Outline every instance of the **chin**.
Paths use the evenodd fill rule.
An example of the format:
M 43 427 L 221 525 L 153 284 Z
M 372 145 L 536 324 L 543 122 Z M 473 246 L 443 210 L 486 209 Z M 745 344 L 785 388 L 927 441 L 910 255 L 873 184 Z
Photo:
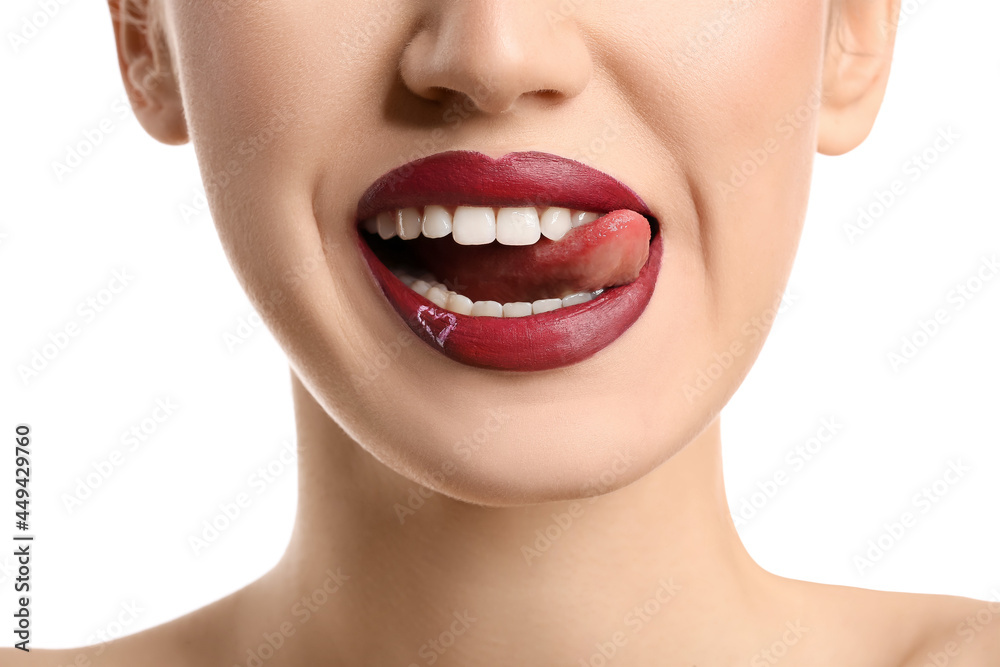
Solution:
M 773 263 L 748 293 L 710 297 L 702 254 L 690 235 L 699 222 L 655 191 L 650 205 L 632 188 L 592 167 L 546 153 L 511 153 L 496 159 L 471 151 L 451 151 L 391 169 L 365 188 L 352 210 L 332 185 L 312 194 L 311 205 L 275 195 L 272 210 L 257 209 L 261 238 L 255 246 L 225 236 L 245 288 L 317 404 L 355 443 L 402 477 L 453 499 L 488 506 L 523 505 L 604 495 L 633 483 L 682 450 L 713 421 L 754 362 L 767 331 L 745 325 L 771 304 L 772 288 L 788 275 Z M 716 372 L 717 359 L 736 342 L 741 349 Z M 757 248 L 743 244 L 744 261 L 753 262 Z M 278 251 L 263 255 L 255 247 L 267 243 Z
M 382 359 L 383 371 L 367 374 L 365 362 L 345 376 L 368 378 L 353 384 L 345 397 L 342 381 L 314 387 L 313 394 L 331 417 L 367 452 L 393 472 L 414 483 L 455 500 L 494 508 L 590 498 L 614 492 L 645 476 L 687 446 L 710 424 L 738 384 L 737 377 L 749 367 L 749 359 L 694 403 L 685 398 L 683 379 L 696 374 L 691 359 L 700 357 L 682 339 L 684 328 L 673 327 L 675 334 L 660 333 L 663 346 L 655 349 L 644 343 L 654 331 L 670 332 L 668 304 L 655 301 L 633 330 L 625 333 L 614 345 L 578 364 L 543 372 L 496 371 L 465 365 L 442 356 L 401 326 L 385 338 L 386 355 L 398 354 L 389 364 Z M 385 325 L 400 324 L 391 309 L 384 309 Z

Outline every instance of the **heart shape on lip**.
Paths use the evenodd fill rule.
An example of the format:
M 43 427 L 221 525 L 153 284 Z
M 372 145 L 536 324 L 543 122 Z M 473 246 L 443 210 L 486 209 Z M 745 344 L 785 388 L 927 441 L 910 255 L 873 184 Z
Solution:
M 567 366 L 584 360 L 613 343 L 640 317 L 649 302 L 656 284 L 663 252 L 663 234 L 657 234 L 650 243 L 649 256 L 637 280 L 627 285 L 606 290 L 599 297 L 588 302 L 536 315 L 521 317 L 472 317 L 456 314 L 436 306 L 401 282 L 375 255 L 361 236 L 357 235 L 357 246 L 370 271 L 371 278 L 390 306 L 417 337 L 430 347 L 457 362 L 476 367 L 507 371 L 543 371 Z
M 417 309 L 416 317 L 419 323 L 430 336 L 442 347 L 450 334 L 455 328 L 457 324 L 457 318 L 455 314 L 448 311 L 428 306 L 422 305 Z

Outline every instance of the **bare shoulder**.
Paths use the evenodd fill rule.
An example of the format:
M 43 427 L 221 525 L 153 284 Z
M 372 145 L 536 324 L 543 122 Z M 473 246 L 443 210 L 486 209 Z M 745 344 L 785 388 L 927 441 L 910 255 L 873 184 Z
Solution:
M 852 587 L 793 582 L 799 609 L 812 623 L 813 646 L 822 654 L 836 659 L 832 664 L 879 667 L 1000 667 L 1000 601 L 983 601 L 955 596 L 888 592 Z
M 169 622 L 110 642 L 69 649 L 32 649 L 28 652 L 13 648 L 0 648 L 0 667 L 134 667 L 139 664 L 145 667 L 173 667 L 180 665 L 195 667 L 226 664 L 225 659 L 231 657 L 221 652 L 231 644 L 228 640 L 233 627 L 232 620 L 238 605 L 240 591 L 198 610 Z
M 1000 667 L 1000 600 L 987 601 L 955 596 L 926 595 L 915 596 L 914 604 L 921 619 L 924 632 L 924 638 L 916 644 L 913 652 L 901 666 L 908 667 Z

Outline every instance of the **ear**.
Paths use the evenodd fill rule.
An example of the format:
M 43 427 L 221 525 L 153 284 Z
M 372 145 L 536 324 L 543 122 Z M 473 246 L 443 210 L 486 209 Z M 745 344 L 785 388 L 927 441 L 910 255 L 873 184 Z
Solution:
M 133 110 L 142 127 L 154 138 L 166 144 L 175 145 L 186 143 L 189 137 L 180 91 L 165 37 L 159 9 L 161 0 L 108 0 L 114 29 L 121 75 Z
M 843 154 L 857 147 L 870 133 L 883 99 L 888 79 L 898 23 L 900 0 L 832 0 L 823 76 L 824 103 L 819 118 L 818 152 L 829 155 Z

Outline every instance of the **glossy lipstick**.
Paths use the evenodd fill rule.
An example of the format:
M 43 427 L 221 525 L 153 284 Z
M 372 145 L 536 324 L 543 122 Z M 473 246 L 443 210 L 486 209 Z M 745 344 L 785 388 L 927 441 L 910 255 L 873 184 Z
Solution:
M 662 255 L 662 236 L 654 225 L 647 260 L 632 283 L 606 289 L 592 301 L 545 313 L 515 318 L 473 317 L 451 312 L 434 304 L 407 287 L 376 256 L 358 230 L 358 245 L 381 292 L 412 331 L 434 349 L 463 364 L 499 370 L 536 371 L 558 368 L 583 361 L 615 341 L 641 316 L 654 291 Z M 651 219 L 648 207 L 636 193 L 612 177 L 576 161 L 549 154 L 534 152 L 511 153 L 497 160 L 477 152 L 451 151 L 408 163 L 385 174 L 369 187 L 358 202 L 357 223 L 387 210 L 431 205 L 454 206 L 556 206 L 605 214 L 624 208 Z

